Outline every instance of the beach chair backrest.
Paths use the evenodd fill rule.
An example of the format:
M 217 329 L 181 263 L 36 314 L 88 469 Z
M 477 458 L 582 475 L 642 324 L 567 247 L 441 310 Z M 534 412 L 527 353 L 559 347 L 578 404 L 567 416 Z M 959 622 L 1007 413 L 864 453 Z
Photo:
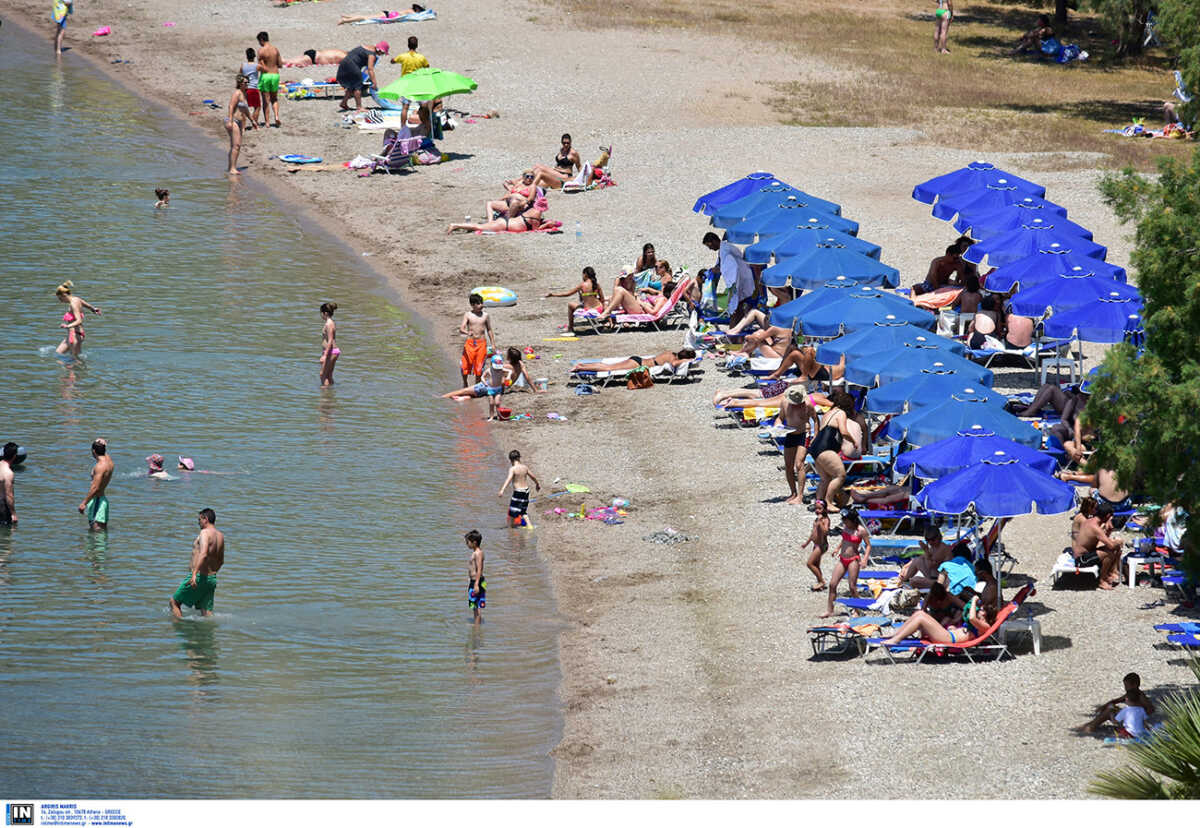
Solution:
M 656 319 L 661 319 L 674 308 L 688 288 L 689 288 L 692 280 L 688 277 L 677 284 L 668 301 L 655 316 Z

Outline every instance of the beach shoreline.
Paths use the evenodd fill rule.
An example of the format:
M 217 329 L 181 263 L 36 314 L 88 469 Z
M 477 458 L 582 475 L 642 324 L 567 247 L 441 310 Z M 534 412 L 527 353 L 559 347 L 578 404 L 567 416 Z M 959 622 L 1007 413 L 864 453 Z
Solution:
M 411 30 L 433 62 L 479 79 L 477 95 L 447 105 L 501 110 L 500 120 L 461 124 L 442 145 L 454 160 L 407 174 L 359 179 L 351 171 L 289 172 L 268 156 L 304 150 L 337 162 L 378 147 L 379 135 L 335 128 L 332 102 L 282 100 L 283 129 L 248 133 L 242 155 L 249 178 L 367 256 L 454 363 L 460 345 L 456 331 L 470 286 L 498 283 L 522 294 L 515 308 L 492 310 L 502 344 L 535 345 L 531 374 L 552 378 L 550 394 L 512 396 L 510 404 L 535 419 L 493 427 L 498 456 L 518 447 L 539 478 L 585 483 L 590 495 L 538 501 L 532 512 L 539 555 L 547 561 L 564 629 L 559 640 L 563 726 L 552 795 L 558 798 L 695 798 L 1060 797 L 1064 775 L 1072 781 L 1067 794 L 1082 797 L 1090 772 L 1121 763 L 1064 733 L 1070 722 L 1127 669 L 1140 669 L 1146 687 L 1169 680 L 1178 670 L 1131 665 L 1093 640 L 1142 616 L 1134 589 L 1108 597 L 1113 617 L 1091 632 L 1089 610 L 1102 595 L 1044 590 L 1040 606 L 1059 618 L 1059 647 L 998 665 L 915 669 L 808 660 L 804 629 L 822 608 L 809 591 L 795 550 L 806 536 L 808 514 L 774 502 L 785 487 L 774 457 L 759 455 L 751 433 L 715 429 L 708 400 L 720 379 L 710 360 L 702 382 L 638 393 L 617 389 L 577 398 L 564 388 L 564 364 L 573 358 L 646 353 L 679 347 L 681 332 L 613 334 L 554 343 L 566 300 L 541 303 L 534 297 L 575 284 L 581 266 L 594 264 L 605 290 L 648 240 L 676 264 L 710 264 L 698 241 L 707 227 L 687 210 L 696 196 L 762 166 L 822 197 L 838 200 L 911 284 L 953 234 L 907 198 L 910 185 L 973 159 L 966 151 L 930 152 L 923 136 L 906 129 L 777 127 L 763 87 L 730 103 L 728 82 L 677 72 L 719 45 L 711 35 L 585 31 L 531 21 L 529 16 L 447 2 L 435 24 L 357 28 L 332 25 L 345 4 L 242 8 L 233 0 L 193 8 L 174 0 L 159 0 L 137 10 L 98 0 L 72 21 L 66 45 L 117 82 L 162 101 L 223 147 L 215 112 L 198 103 L 207 96 L 226 104 L 241 51 L 265 28 L 287 55 L 317 41 L 388 38 L 395 55 Z M 566 225 L 562 236 L 444 238 L 441 227 L 479 209 L 500 180 L 534 160 L 547 162 L 562 130 L 571 131 L 586 161 L 598 143 L 613 143 L 616 188 L 574 196 L 551 194 L 551 214 Z M 1129 243 L 1092 192 L 1095 174 L 1048 172 L 1039 176 L 1126 263 Z M 1014 524 L 1006 538 L 1029 574 L 1042 578 L 1061 543 L 1065 517 L 1035 517 Z M 509 77 L 503 43 L 522 35 L 533 42 L 524 69 L 555 80 L 555 99 L 536 96 Z M 547 516 L 546 504 L 603 505 L 616 496 L 634 503 L 623 527 Z M 768 64 L 784 76 L 822 68 L 751 44 L 730 46 L 749 74 Z M 0 0 L 0 6 L 49 42 L 49 19 L 37 25 L 39 2 Z M 925 709 L 933 682 L 970 702 L 933 716 Z M 641 538 L 668 525 L 698 538 L 690 543 L 658 546 Z M 967 734 L 966 742 L 927 756 L 929 741 L 939 732 Z M 598 78 L 623 90 L 603 108 L 588 105 Z M 664 90 L 637 72 L 645 60 L 661 61 Z M 878 767 L 901 768 L 918 756 L 923 767 L 880 781 Z M 1004 729 L 979 729 L 979 708 L 1001 719 Z M 1009 749 L 1022 760 L 998 775 L 991 770 Z M 89 39 L 84 29 L 112 24 L 111 37 Z M 999 158 L 1018 172 L 1033 154 Z M 627 67 L 605 59 L 617 49 L 629 49 Z M 1130 643 L 1149 644 L 1155 637 L 1140 630 Z M 582 240 L 571 239 L 575 220 L 582 222 Z

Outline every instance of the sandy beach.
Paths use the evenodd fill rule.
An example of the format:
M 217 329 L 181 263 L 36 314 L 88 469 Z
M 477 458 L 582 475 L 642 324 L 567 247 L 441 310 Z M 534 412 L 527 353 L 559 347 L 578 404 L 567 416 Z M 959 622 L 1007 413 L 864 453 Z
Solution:
M 680 346 L 683 331 L 581 336 L 577 341 L 548 341 L 565 318 L 565 300 L 538 298 L 576 285 L 581 267 L 594 266 L 606 291 L 648 240 L 674 266 L 709 267 L 714 256 L 699 244 L 708 222 L 690 211 L 696 196 L 763 168 L 817 196 L 838 202 L 910 286 L 957 234 L 909 196 L 914 184 L 977 159 L 971 151 L 937 147 L 926 134 L 906 129 L 789 127 L 777 124 L 764 78 L 786 80 L 840 72 L 820 59 L 680 30 L 584 29 L 553 5 L 532 2 L 494 6 L 439 0 L 436 22 L 338 27 L 338 15 L 377 13 L 365 3 L 335 0 L 277 8 L 262 0 L 145 0 L 137 5 L 98 0 L 80 5 L 67 32 L 68 60 L 86 59 L 226 144 L 221 121 L 244 50 L 264 28 L 285 56 L 388 39 L 394 56 L 413 33 L 432 64 L 477 79 L 479 90 L 446 105 L 501 117 L 462 123 L 440 143 L 450 161 L 401 175 L 361 177 L 346 169 L 293 171 L 273 155 L 311 153 L 334 165 L 380 149 L 381 133 L 342 128 L 335 100 L 281 101 L 282 127 L 246 134 L 243 178 L 266 183 L 278 197 L 317 216 L 382 271 L 456 360 L 461 342 L 456 330 L 471 286 L 497 283 L 519 292 L 517 306 L 492 310 L 499 343 L 536 348 L 531 374 L 551 378 L 549 393 L 505 398 L 533 419 L 494 425 L 498 451 L 518 448 L 541 479 L 585 484 L 589 506 L 625 496 L 633 506 L 623 526 L 544 515 L 552 505 L 579 505 L 581 499 L 538 500 L 532 509 L 538 550 L 549 562 L 564 628 L 560 640 L 564 726 L 553 791 L 555 798 L 1078 798 L 1097 771 L 1125 763 L 1125 751 L 1070 732 L 1134 670 L 1152 696 L 1192 681 L 1179 654 L 1159 650 L 1154 624 L 1168 619 L 1160 589 L 1051 590 L 1046 574 L 1067 541 L 1068 516 L 1017 518 L 1004 533 L 1017 573 L 1040 582 L 1030 606 L 1046 637 L 1040 657 L 1018 644 L 1016 659 L 981 665 L 813 661 L 806 631 L 824 607 L 798 552 L 812 521 L 807 511 L 780 503 L 787 490 L 777 455 L 763 453 L 753 433 L 714 418 L 710 398 L 730 381 L 707 360 L 701 381 L 638 392 L 617 388 L 578 398 L 564 384 L 570 359 L 651 353 Z M 564 234 L 447 237 L 446 224 L 480 214 L 503 182 L 534 162 L 551 163 L 562 132 L 570 132 L 585 161 L 610 142 L 616 187 L 571 196 L 551 192 L 549 217 L 563 222 Z M 1125 266 L 1131 243 L 1095 192 L 1100 157 L 1057 152 L 988 156 L 997 165 L 1038 181 Z M 50 42 L 49 3 L 0 0 L 0 9 Z M 667 525 L 696 537 L 691 543 L 662 546 L 642 539 Z M 1000 390 L 1036 388 L 1031 372 L 1001 371 Z M 284 70 L 284 80 L 332 77 L 330 67 Z M 383 84 L 400 75 L 390 62 L 378 71 Z M 88 37 L 103 24 L 113 27 L 109 37 Z

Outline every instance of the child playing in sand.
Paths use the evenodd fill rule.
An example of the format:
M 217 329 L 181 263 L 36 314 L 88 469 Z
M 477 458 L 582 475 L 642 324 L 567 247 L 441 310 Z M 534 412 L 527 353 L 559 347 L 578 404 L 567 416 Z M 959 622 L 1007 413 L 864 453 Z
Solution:
M 165 208 L 169 206 L 169 190 L 164 188 L 156 188 L 155 193 L 158 200 L 154 206 L 157 209 Z
M 489 339 L 491 350 L 495 350 L 494 334 L 489 316 L 483 309 L 483 299 L 479 294 L 473 293 L 469 296 L 470 310 L 465 313 L 460 325 L 459 332 L 466 336 L 461 357 L 462 386 L 467 388 L 469 375 L 473 374 L 477 383 L 481 381 L 485 362 L 489 349 Z
M 820 566 L 821 559 L 828 549 L 828 536 L 830 524 L 825 501 L 815 501 L 815 519 L 809 539 L 801 547 L 801 551 L 811 543 L 813 548 L 806 565 L 816 578 L 818 582 L 809 589 L 814 592 L 819 592 L 827 588 Z
M 1097 715 L 1087 723 L 1076 729 L 1083 733 L 1094 733 L 1103 723 L 1112 722 L 1117 728 L 1117 736 L 1123 738 L 1140 738 L 1146 734 L 1145 719 L 1155 713 L 1155 706 L 1140 689 L 1140 676 L 1136 673 L 1131 672 L 1124 677 L 1123 682 L 1125 691 L 1123 695 L 1102 704 L 1097 710 Z
M 530 494 L 528 482 L 532 480 L 537 490 L 540 491 L 540 483 L 525 464 L 521 462 L 520 451 L 514 450 L 509 453 L 510 469 L 505 481 L 498 491 L 498 496 L 503 496 L 505 490 L 511 483 L 512 487 L 512 494 L 508 510 L 508 524 L 513 528 L 520 526 L 532 527 L 526 516 L 529 504 Z
M 486 605 L 486 580 L 483 573 L 484 561 L 484 554 L 481 548 L 482 536 L 478 530 L 472 530 L 465 534 L 466 547 L 470 550 L 469 567 L 468 603 L 473 612 L 473 620 L 476 625 L 481 624 L 481 611 Z

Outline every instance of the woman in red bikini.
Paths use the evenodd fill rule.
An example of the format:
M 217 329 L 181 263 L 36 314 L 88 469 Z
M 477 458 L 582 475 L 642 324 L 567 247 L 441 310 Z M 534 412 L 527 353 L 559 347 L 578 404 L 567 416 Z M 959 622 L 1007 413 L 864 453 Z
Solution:
M 83 341 L 86 335 L 83 326 L 83 312 L 85 308 L 98 315 L 101 313 L 101 309 L 72 294 L 73 285 L 72 281 L 68 280 L 56 287 L 56 295 L 59 301 L 68 304 L 69 310 L 63 315 L 60 327 L 66 329 L 67 333 L 64 339 L 56 348 L 57 354 L 68 354 L 76 358 L 80 357 Z
M 325 302 L 319 308 L 323 323 L 322 335 L 323 349 L 319 362 L 321 366 L 320 371 L 320 385 L 325 386 L 330 386 L 334 384 L 333 373 L 337 360 L 341 352 L 336 343 L 336 325 L 332 318 L 338 306 L 336 302 Z
M 861 568 L 866 566 L 871 547 L 869 533 L 861 523 L 857 513 L 851 510 L 844 515 L 840 533 L 840 547 L 829 582 L 827 611 L 819 617 L 826 618 L 833 615 L 835 599 L 837 595 L 837 588 L 843 576 L 847 574 L 851 597 L 858 598 L 857 577 Z

